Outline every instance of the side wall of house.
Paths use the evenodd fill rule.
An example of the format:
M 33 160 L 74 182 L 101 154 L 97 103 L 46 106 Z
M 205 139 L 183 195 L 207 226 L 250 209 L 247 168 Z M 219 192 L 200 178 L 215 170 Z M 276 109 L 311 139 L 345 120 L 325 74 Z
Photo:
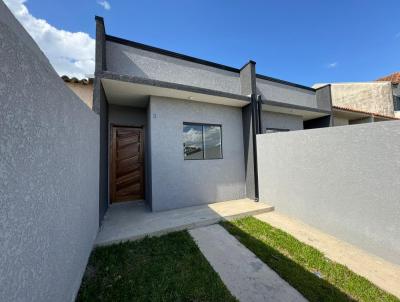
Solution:
M 333 106 L 340 106 L 371 112 L 377 113 L 390 116 L 394 116 L 394 111 L 392 89 L 390 82 L 375 82 L 371 83 L 353 83 L 333 84 L 331 85 L 332 101 Z
M 352 244 L 400 265 L 400 209 L 399 194 L 400 180 L 399 176 L 400 161 L 392 156 L 400 153 L 400 122 L 377 123 L 270 134 L 257 135 L 260 194 L 260 200 L 274 204 L 276 210 L 290 215 Z
M 278 113 L 274 112 L 262 111 L 261 120 L 262 118 L 262 133 L 265 133 L 266 129 L 267 128 L 282 129 L 286 129 L 291 131 L 296 130 L 303 130 L 303 118 L 300 116 Z
M 1 104 L 0 117 L 0 227 L 1 231 L 0 258 L 0 300 L 5 302 L 10 301 L 73 301 L 78 290 L 98 228 L 99 172 L 99 117 L 93 112 L 64 84 L 33 40 L 13 16 L 4 3 L 0 0 L 0 100 Z
M 241 108 L 232 107 L 181 100 L 156 97 L 150 97 L 150 123 L 152 190 L 152 206 L 154 211 L 183 207 L 241 198 L 245 198 L 245 182 L 242 122 L 242 113 Z M 222 124 L 222 139 L 223 159 L 205 160 L 184 160 L 183 143 L 183 122 Z
M 288 104 L 301 106 L 313 108 L 318 108 L 318 105 L 316 96 L 316 92 L 309 90 L 291 86 L 275 82 L 257 78 L 256 83 L 257 90 L 257 94 L 261 95 L 263 100 L 270 101 L 279 102 Z M 325 109 L 324 107 L 319 109 Z

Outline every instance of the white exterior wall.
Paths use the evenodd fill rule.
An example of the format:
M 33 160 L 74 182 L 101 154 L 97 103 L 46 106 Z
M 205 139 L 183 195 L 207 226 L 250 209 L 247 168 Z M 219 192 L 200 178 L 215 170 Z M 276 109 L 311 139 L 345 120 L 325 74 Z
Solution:
M 181 84 L 209 89 L 231 93 L 240 94 L 240 78 L 239 73 L 237 73 L 188 61 L 128 46 L 113 42 L 106 41 L 107 70 L 118 74 L 134 76 L 168 82 Z
M 180 100 L 156 97 L 151 97 L 149 107 L 150 125 L 151 165 L 152 209 L 156 211 L 228 200 L 245 198 L 245 175 L 243 141 L 242 116 L 241 108 L 232 107 L 202 103 L 184 100 Z M 222 124 L 222 139 L 223 159 L 205 160 L 184 160 L 183 149 L 183 122 Z
M 353 109 L 376 113 L 390 116 L 394 116 L 393 95 L 392 90 L 392 86 L 390 82 L 373 82 L 367 83 L 339 83 L 331 84 L 332 102 L 333 106 L 341 106 Z

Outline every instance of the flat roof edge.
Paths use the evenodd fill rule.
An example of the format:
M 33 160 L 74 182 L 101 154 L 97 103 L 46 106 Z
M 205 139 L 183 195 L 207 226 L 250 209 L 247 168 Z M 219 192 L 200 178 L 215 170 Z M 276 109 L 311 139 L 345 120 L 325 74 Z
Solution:
M 109 35 L 106 34 L 106 41 L 109 41 L 136 48 L 149 51 L 168 56 L 188 61 L 195 63 L 204 65 L 224 70 L 232 72 L 239 73 L 240 69 L 221 64 L 187 55 L 152 46 L 121 38 Z
M 275 101 L 269 100 L 262 100 L 262 104 L 267 105 L 280 107 L 296 109 L 301 110 L 316 112 L 323 113 L 327 115 L 330 115 L 332 112 L 329 110 L 322 109 L 310 107 L 299 105 L 287 103 L 283 103 Z
M 285 85 L 286 85 L 302 89 L 311 91 L 316 92 L 316 89 L 306 86 L 283 80 L 267 76 L 259 74 L 256 74 L 256 78 L 270 81 Z
M 181 84 L 162 81 L 133 76 L 118 74 L 106 71 L 99 73 L 95 75 L 101 79 L 106 79 L 126 82 L 136 84 L 140 84 L 157 87 L 163 88 L 180 90 L 195 93 L 206 94 L 212 96 L 220 97 L 229 98 L 241 101 L 250 102 L 250 97 L 221 91 L 198 87 Z

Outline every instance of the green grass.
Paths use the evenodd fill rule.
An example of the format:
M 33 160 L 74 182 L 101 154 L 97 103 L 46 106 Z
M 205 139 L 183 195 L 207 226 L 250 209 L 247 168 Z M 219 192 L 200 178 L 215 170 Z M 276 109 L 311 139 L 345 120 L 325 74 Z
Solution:
M 253 217 L 249 217 L 229 222 L 222 222 L 221 224 L 244 245 L 254 253 L 265 263 L 302 294 L 306 298 L 310 301 L 393 301 L 399 302 L 400 300 L 380 289 L 364 278 L 354 273 L 344 266 L 329 260 L 319 251 L 299 241 L 290 235 L 263 222 Z
M 229 292 L 217 274 L 203 256 L 195 243 L 187 232 L 178 232 L 160 237 L 146 238 L 140 241 L 128 242 L 112 246 L 96 248 L 92 253 L 78 294 L 77 301 L 204 301 L 237 301 Z

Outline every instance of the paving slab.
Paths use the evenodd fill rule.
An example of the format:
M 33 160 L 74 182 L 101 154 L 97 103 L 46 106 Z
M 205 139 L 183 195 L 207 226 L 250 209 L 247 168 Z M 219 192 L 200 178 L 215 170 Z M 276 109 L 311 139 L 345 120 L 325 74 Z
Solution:
M 307 301 L 299 292 L 292 287 L 276 273 L 231 235 L 221 226 L 217 224 L 209 226 L 193 229 L 189 231 L 202 252 L 216 272 L 220 275 L 221 279 L 233 295 L 240 301 L 252 302 L 259 301 L 291 302 L 292 301 Z
M 336 262 L 346 266 L 351 270 L 359 275 L 364 277 L 382 289 L 400 298 L 400 266 L 389 262 L 377 256 L 371 254 L 348 243 L 340 240 L 313 227 L 301 221 L 287 216 L 281 213 L 275 211 L 272 213 L 255 215 L 255 217 L 265 222 L 290 234 L 300 241 L 309 245 L 319 250 L 324 253 L 326 257 Z
M 144 202 L 128 202 L 111 205 L 107 211 L 95 242 L 95 246 L 117 243 L 123 241 L 140 239 L 146 236 L 159 236 L 170 232 L 193 228 L 213 224 L 225 219 L 230 219 L 273 211 L 273 207 L 267 204 L 247 199 L 236 200 L 227 201 L 204 205 L 189 207 L 166 211 L 158 212 L 151 212 L 146 206 Z

